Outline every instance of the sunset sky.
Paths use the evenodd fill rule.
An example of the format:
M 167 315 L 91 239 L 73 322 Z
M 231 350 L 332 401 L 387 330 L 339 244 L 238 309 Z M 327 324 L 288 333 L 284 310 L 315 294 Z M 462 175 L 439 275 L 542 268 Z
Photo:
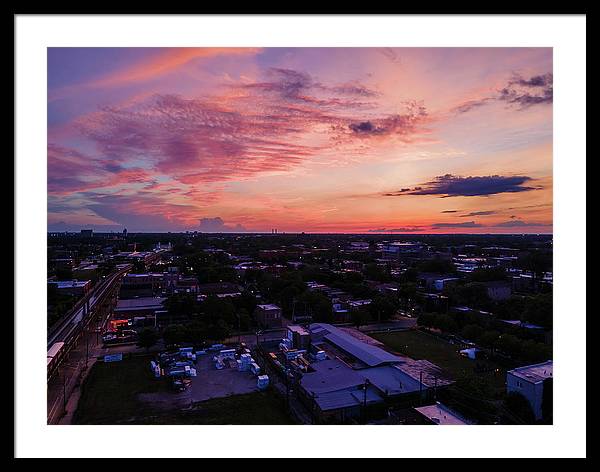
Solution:
M 144 231 L 269 232 L 274 228 L 281 232 L 502 233 L 552 233 L 552 49 L 546 48 L 106 48 L 48 48 L 48 230 Z

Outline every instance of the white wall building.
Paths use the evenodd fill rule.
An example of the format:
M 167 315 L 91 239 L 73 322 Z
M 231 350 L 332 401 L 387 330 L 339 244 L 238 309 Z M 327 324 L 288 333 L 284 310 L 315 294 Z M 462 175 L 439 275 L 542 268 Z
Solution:
M 536 420 L 542 419 L 542 406 L 544 387 L 544 383 L 547 379 L 551 379 L 553 374 L 553 363 L 551 360 L 543 363 L 520 367 L 507 372 L 507 393 L 515 392 L 519 393 L 525 397 L 529 402 L 535 416 Z

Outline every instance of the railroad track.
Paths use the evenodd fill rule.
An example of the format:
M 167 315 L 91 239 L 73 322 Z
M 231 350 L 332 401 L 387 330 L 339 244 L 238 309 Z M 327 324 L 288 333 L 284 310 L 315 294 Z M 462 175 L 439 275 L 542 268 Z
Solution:
M 101 302 L 106 293 L 112 288 L 114 283 L 120 279 L 131 268 L 130 264 L 119 269 L 108 276 L 86 296 L 82 298 L 66 316 L 53 327 L 48 335 L 47 346 L 48 351 L 56 342 L 64 342 L 67 344 L 80 327 L 84 325 L 89 319 L 89 315 L 94 309 L 97 303 Z
M 132 268 L 132 264 L 124 264 L 93 288 L 92 292 L 84 297 L 51 329 L 47 339 L 47 370 L 48 382 L 52 378 L 73 347 L 77 345 L 78 340 L 86 328 L 93 318 L 97 306 L 102 304 L 105 300 L 106 296 L 110 294 L 122 277 Z

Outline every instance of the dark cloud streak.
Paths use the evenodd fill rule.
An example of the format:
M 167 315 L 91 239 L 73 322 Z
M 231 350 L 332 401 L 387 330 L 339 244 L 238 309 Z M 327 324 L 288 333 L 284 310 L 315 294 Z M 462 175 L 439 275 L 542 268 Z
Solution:
M 431 181 L 425 183 L 415 187 L 412 190 L 404 188 L 399 191 L 386 193 L 385 196 L 422 195 L 438 195 L 442 197 L 473 196 L 486 196 L 503 193 L 511 193 L 529 191 L 539 189 L 539 187 L 524 186 L 525 183 L 534 180 L 530 177 L 526 176 L 503 176 L 499 175 L 483 176 L 475 176 L 463 177 L 450 174 L 436 177 Z

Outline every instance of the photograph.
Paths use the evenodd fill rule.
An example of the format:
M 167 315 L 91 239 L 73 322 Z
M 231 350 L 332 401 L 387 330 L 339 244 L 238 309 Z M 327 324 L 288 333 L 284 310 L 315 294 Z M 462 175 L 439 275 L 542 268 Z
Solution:
M 15 56 L 16 193 L 15 274 L 15 436 L 18 455 L 42 457 L 528 457 L 585 456 L 585 17 L 403 16 L 186 15 L 174 16 L 16 15 Z M 553 41 L 560 20 L 577 35 Z M 41 352 L 45 337 L 47 358 L 44 375 Z M 502 36 L 513 27 L 514 38 Z
M 552 128 L 553 66 L 550 48 L 48 48 L 48 423 L 68 424 L 528 424 L 552 422 Z

